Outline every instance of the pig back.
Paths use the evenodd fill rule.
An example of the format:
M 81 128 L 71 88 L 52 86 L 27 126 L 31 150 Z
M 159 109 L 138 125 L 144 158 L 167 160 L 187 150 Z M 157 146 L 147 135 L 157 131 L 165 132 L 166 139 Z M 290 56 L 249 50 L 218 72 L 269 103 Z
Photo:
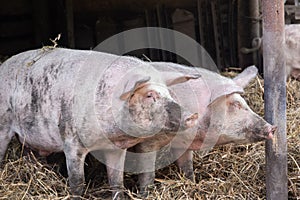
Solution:
M 81 55 L 75 55 L 76 59 L 70 60 L 73 52 L 69 52 L 68 56 L 62 56 L 62 50 L 32 50 L 14 56 L 4 62 L 0 70 L 0 78 L 6 81 L 0 86 L 1 96 L 1 107 L 8 107 L 12 112 L 11 130 L 17 133 L 22 142 L 26 137 L 26 143 L 30 146 L 37 149 L 45 149 L 48 151 L 60 151 L 62 148 L 62 144 L 59 125 L 62 125 L 62 121 L 66 122 L 71 117 L 68 110 L 73 97 L 72 91 L 74 84 L 71 77 L 75 77 L 77 69 L 75 63 L 79 63 L 81 59 Z
M 55 49 L 35 50 L 25 52 L 12 57 L 2 64 L 0 72 L 0 77 L 3 83 L 0 87 L 1 112 L 10 108 L 13 112 L 13 123 L 12 127 L 22 138 L 29 134 L 33 138 L 43 133 L 43 138 L 38 139 L 41 141 L 54 141 L 55 145 L 61 145 L 61 139 L 60 135 L 65 131 L 66 127 L 71 127 L 73 133 L 78 133 L 78 130 L 84 130 L 94 137 L 104 137 L 105 131 L 113 129 L 115 125 L 111 111 L 112 98 L 119 100 L 119 97 L 123 91 L 116 89 L 120 79 L 125 75 L 132 66 L 142 65 L 141 61 L 135 58 L 123 57 L 92 51 L 85 51 L 56 48 Z M 102 115 L 99 119 L 95 116 L 98 114 Z M 100 124 L 97 120 L 102 120 Z
M 180 73 L 195 74 L 199 74 L 202 76 L 198 79 L 192 80 L 186 83 L 175 85 L 171 87 L 175 96 L 179 99 L 178 101 L 189 108 L 192 112 L 196 110 L 200 115 L 205 113 L 207 106 L 220 97 L 226 95 L 233 93 L 243 93 L 243 88 L 237 85 L 232 79 L 222 76 L 215 72 L 202 68 L 190 67 L 178 64 L 166 62 L 152 62 L 151 64 L 158 70 L 163 72 L 176 71 Z M 193 98 L 193 94 L 197 99 L 196 103 Z

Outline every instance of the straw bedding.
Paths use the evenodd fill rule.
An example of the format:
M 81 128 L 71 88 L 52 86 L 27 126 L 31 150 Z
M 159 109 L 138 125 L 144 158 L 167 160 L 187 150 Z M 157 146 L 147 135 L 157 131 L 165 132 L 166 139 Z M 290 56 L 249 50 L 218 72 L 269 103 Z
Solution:
M 228 145 L 214 148 L 209 152 L 194 152 L 194 171 L 196 178 L 195 183 L 185 179 L 174 164 L 157 171 L 155 184 L 151 189 L 147 199 L 165 200 L 166 199 L 265 199 L 266 190 L 265 185 L 265 145 L 263 141 L 259 143 L 246 145 Z M 54 158 L 56 162 L 46 162 L 44 158 L 39 158 L 32 153 L 22 156 L 22 152 L 25 151 L 15 139 L 11 143 L 0 171 L 0 199 L 68 199 L 71 195 L 68 189 L 67 184 L 66 171 L 64 167 L 63 158 Z M 300 199 L 300 82 L 292 79 L 287 80 L 287 124 L 288 156 L 288 181 L 289 199 Z M 110 199 L 110 190 L 108 185 L 104 166 L 98 163 L 90 156 L 86 159 L 86 177 L 87 187 L 83 199 Z M 246 89 L 246 93 L 243 95 L 252 109 L 260 115 L 264 115 L 263 88 L 263 80 L 257 77 Z M 132 199 L 141 199 L 136 193 L 136 184 L 137 176 L 125 173 L 125 192 L 128 197 Z M 235 76 L 236 72 L 225 72 L 225 76 Z M 58 163 L 59 159 L 62 164 Z

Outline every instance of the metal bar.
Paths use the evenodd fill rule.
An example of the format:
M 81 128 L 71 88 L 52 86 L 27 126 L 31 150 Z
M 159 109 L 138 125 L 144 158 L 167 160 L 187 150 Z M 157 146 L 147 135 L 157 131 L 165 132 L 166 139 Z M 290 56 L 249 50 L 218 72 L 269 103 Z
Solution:
M 262 0 L 263 22 L 263 46 L 264 68 L 264 79 L 265 91 L 264 95 L 265 105 L 265 117 L 267 121 L 278 126 L 278 129 L 273 140 L 266 142 L 266 199 L 271 200 L 277 200 L 288 199 L 287 174 L 287 151 L 286 128 L 286 76 L 284 52 L 283 46 L 285 41 L 284 38 L 285 33 L 284 30 L 284 1 L 278 0 Z

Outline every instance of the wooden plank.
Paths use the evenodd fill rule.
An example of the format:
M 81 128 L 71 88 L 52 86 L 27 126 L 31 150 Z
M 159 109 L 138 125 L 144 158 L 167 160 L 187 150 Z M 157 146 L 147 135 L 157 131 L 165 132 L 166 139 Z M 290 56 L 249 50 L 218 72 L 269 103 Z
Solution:
M 258 38 L 260 37 L 259 32 L 259 0 L 254 0 L 248 1 L 242 0 L 238 0 L 238 51 L 239 65 L 241 68 L 245 68 L 249 66 L 254 64 L 257 65 L 257 51 L 253 51 L 248 53 L 243 52 L 241 49 L 246 48 L 251 49 L 255 47 L 252 44 L 253 39 Z
M 33 27 L 35 42 L 37 46 L 41 46 L 44 44 L 49 44 L 50 32 L 48 10 L 48 1 L 32 0 L 32 11 L 33 19 L 32 23 L 35 25 Z
M 224 68 L 223 52 L 222 35 L 222 31 L 219 14 L 219 10 L 218 8 L 219 2 L 216 1 L 218 0 L 211 0 L 212 19 L 213 23 L 213 29 L 215 45 L 216 57 L 217 65 L 218 69 L 222 69 L 223 66 Z
M 33 33 L 33 24 L 31 20 L 27 19 L 23 20 L 13 21 L 4 21 L 0 23 L 0 37 L 4 38 L 5 37 L 15 37 L 27 35 L 32 35 Z
M 172 14 L 173 29 L 186 35 L 195 40 L 196 40 L 195 25 L 195 21 L 194 14 L 184 9 L 176 9 Z M 180 56 L 178 54 L 176 57 L 177 62 L 183 64 L 190 65 L 190 63 Z M 177 48 L 176 45 L 176 40 L 175 43 L 175 48 Z M 198 66 L 202 66 L 200 62 Z
M 159 3 L 156 7 L 156 12 L 158 24 L 159 27 L 165 28 L 166 26 L 164 17 L 163 13 L 163 9 L 164 9 Z M 164 61 L 168 61 L 168 52 L 161 50 L 160 49 L 161 53 L 163 62 Z M 163 34 L 159 32 L 159 38 L 162 45 L 164 43 L 163 39 L 161 35 Z
M 146 25 L 148 27 L 156 27 L 158 26 L 156 18 L 156 16 L 152 10 L 147 9 L 146 11 L 145 9 L 145 13 Z M 149 49 L 149 56 L 150 60 L 155 61 L 162 60 L 160 59 L 159 50 L 157 49 Z M 148 38 L 153 37 L 155 36 L 151 36 L 147 33 L 148 34 L 147 36 Z M 150 42 L 151 43 L 150 39 L 148 39 L 149 46 L 150 44 L 151 46 Z
M 264 95 L 265 105 L 265 117 L 268 122 L 275 124 L 278 128 L 273 140 L 266 142 L 266 200 L 279 200 L 288 199 L 287 170 L 287 151 L 286 128 L 286 74 L 284 52 L 284 34 L 285 36 L 284 27 L 284 3 L 280 0 L 262 0 L 263 22 L 263 42 L 264 72 L 264 79 L 265 91 Z
M 166 11 L 165 7 L 160 4 L 159 3 L 156 7 L 156 13 L 158 24 L 159 27 L 164 28 L 168 28 L 168 23 Z M 161 49 L 163 49 L 163 47 L 174 44 L 174 38 L 169 38 L 171 37 L 166 38 L 164 37 L 165 35 L 160 29 L 158 32 L 159 36 L 159 40 L 161 44 Z M 167 51 L 163 50 L 160 50 L 162 56 L 162 60 L 165 61 L 174 61 L 175 59 L 171 53 Z M 171 48 L 174 49 L 175 49 L 175 47 Z
M 10 56 L 21 52 L 27 50 L 31 49 L 36 47 L 32 38 L 33 37 L 27 38 L 21 37 L 23 38 L 14 38 L 8 39 L 8 38 L 0 40 L 1 45 L 0 46 L 0 55 L 6 55 Z
M 73 0 L 65 0 L 66 18 L 67 31 L 68 45 L 71 48 L 75 48 L 75 44 L 74 29 L 74 21 L 73 4 Z
M 206 17 L 205 12 L 206 1 L 204 0 L 197 0 L 197 9 L 198 25 L 199 29 L 200 43 L 203 48 L 204 49 L 206 50 L 205 30 L 205 21 Z M 205 57 L 204 53 L 200 52 L 201 56 L 200 63 L 199 63 L 201 67 L 205 66 L 204 59 L 205 61 Z
M 6 1 L 2 1 L 0 8 L 0 15 L 6 16 L 9 15 L 22 15 L 29 14 L 31 11 L 31 0 L 10 0 Z
M 200 43 L 205 49 L 205 30 L 204 26 L 205 16 L 204 12 L 205 14 L 205 1 L 201 0 L 197 0 L 197 8 L 198 22 L 200 38 Z
M 128 12 L 144 12 L 145 9 L 155 9 L 157 4 L 164 5 L 169 5 L 171 9 L 172 8 L 178 8 L 191 7 L 196 6 L 195 1 L 196 0 L 140 0 L 128 0 L 124 1 L 120 0 L 89 0 L 85 1 L 81 0 L 74 0 L 74 9 L 76 13 L 79 12 L 94 12 L 101 13 L 108 10 L 110 11 L 121 10 L 119 11 L 124 10 L 125 7 Z
M 237 15 L 237 1 L 234 1 L 228 0 L 229 11 L 228 18 L 228 39 L 230 55 L 230 62 L 231 66 L 238 66 L 238 62 L 237 58 L 238 56 L 237 43 L 237 29 L 236 25 Z

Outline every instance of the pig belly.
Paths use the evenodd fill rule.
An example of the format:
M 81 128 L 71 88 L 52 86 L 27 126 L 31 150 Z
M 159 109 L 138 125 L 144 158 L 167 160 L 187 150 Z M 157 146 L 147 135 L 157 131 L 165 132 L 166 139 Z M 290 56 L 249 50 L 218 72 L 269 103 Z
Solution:
M 19 136 L 19 141 L 27 147 L 33 150 L 38 151 L 41 156 L 47 156 L 55 152 L 61 152 L 63 151 L 62 144 L 56 141 L 53 140 L 55 140 L 54 138 L 46 137 L 41 137 L 40 134 L 35 134 L 40 136 L 38 137 L 40 138 L 26 138 L 28 139 Z
M 63 150 L 63 142 L 58 129 L 50 126 L 46 127 L 40 126 L 39 127 L 31 126 L 29 130 L 24 128 L 21 123 L 21 127 L 14 130 L 21 144 L 22 143 L 23 144 L 27 147 L 33 150 L 38 151 L 41 156 L 46 156 L 54 152 L 62 152 Z

